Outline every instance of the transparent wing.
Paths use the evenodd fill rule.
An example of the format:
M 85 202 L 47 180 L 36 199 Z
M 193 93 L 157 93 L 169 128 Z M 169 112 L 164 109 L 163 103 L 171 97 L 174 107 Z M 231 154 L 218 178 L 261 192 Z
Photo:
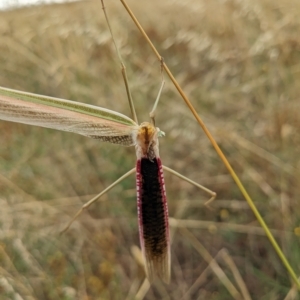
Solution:
M 122 114 L 103 108 L 72 101 L 56 98 L 43 96 L 0 87 L 0 119 L 20 123 L 44 127 L 80 134 L 89 137 L 112 143 L 118 144 L 126 146 L 134 145 L 133 135 L 139 126 L 133 120 Z

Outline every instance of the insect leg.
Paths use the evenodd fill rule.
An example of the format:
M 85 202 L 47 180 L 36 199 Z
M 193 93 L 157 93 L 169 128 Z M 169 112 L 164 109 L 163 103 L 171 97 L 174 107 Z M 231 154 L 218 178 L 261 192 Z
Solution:
M 100 193 L 83 205 L 69 222 L 65 228 L 61 231 L 61 234 L 67 231 L 71 225 L 80 214 L 92 204 L 95 202 L 102 196 L 110 190 L 119 183 L 130 175 L 134 173 L 136 169 L 134 168 L 133 168 L 109 186 Z
M 203 186 L 188 178 L 175 171 L 174 170 L 167 167 L 163 165 L 163 169 L 180 178 L 201 189 L 211 195 L 211 197 L 206 203 L 205 201 L 205 205 L 209 205 L 216 197 L 216 193 Z

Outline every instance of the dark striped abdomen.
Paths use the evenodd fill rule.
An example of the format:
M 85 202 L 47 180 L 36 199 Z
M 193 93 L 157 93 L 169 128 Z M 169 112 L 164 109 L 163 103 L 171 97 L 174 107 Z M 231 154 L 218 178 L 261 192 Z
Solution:
M 169 240 L 168 212 L 162 166 L 160 158 L 154 158 L 152 161 L 143 157 L 142 159 L 137 161 L 137 183 L 138 211 L 140 236 L 142 249 L 144 253 L 146 262 L 146 270 L 151 280 L 153 277 L 153 273 L 156 273 L 166 281 L 168 281 L 169 271 L 169 261 L 170 257 Z

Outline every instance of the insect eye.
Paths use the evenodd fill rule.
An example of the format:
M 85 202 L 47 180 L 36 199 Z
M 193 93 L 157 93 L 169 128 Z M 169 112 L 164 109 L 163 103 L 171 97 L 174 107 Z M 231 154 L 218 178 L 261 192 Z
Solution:
M 164 137 L 165 136 L 165 132 L 162 131 L 158 128 L 157 127 L 158 131 L 157 136 L 160 137 Z

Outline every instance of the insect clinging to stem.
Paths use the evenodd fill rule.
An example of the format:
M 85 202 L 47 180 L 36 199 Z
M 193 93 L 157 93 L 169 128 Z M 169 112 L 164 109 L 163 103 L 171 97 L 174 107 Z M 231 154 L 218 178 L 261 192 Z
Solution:
M 77 102 L 33 94 L 0 87 L 0 119 L 8 121 L 50 128 L 79 134 L 102 141 L 125 146 L 135 146 L 137 159 L 135 169 L 131 170 L 97 196 L 86 203 L 65 228 L 67 229 L 79 214 L 115 185 L 132 173 L 136 172 L 137 204 L 140 242 L 145 264 L 146 275 L 151 282 L 156 274 L 166 282 L 170 282 L 170 240 L 167 202 L 163 171 L 163 168 L 182 178 L 178 173 L 162 165 L 159 153 L 159 143 L 158 138 L 163 136 L 164 132 L 155 126 L 155 112 L 164 84 L 163 77 L 159 92 L 150 115 L 150 122 L 143 122 L 139 126 L 130 93 L 125 68 L 112 34 L 112 39 L 116 48 L 122 68 L 122 71 L 133 119 L 111 110 Z M 211 200 L 215 198 L 215 193 L 189 180 L 189 182 L 211 194 Z M 107 23 L 111 32 L 111 28 L 105 10 L 103 1 L 101 1 Z

